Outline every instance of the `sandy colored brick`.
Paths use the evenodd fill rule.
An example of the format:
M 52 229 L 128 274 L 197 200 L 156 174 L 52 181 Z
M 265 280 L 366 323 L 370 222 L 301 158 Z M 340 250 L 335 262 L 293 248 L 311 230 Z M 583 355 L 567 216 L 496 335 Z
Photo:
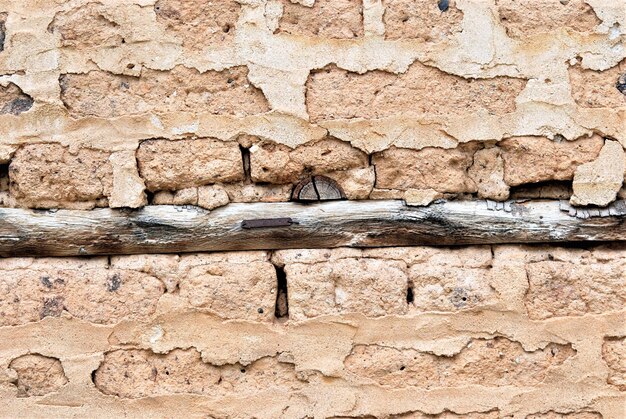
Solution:
M 258 202 L 284 202 L 290 200 L 293 187 L 292 184 L 279 185 L 265 184 L 254 184 L 232 183 L 223 185 L 223 187 L 227 194 L 230 201 L 235 203 Z
M 456 0 L 449 1 L 448 9 L 442 12 L 438 6 L 438 2 L 430 0 L 384 0 L 383 4 L 385 8 L 384 16 L 385 34 L 386 39 L 418 39 L 423 42 L 441 42 L 462 31 L 463 14 L 456 6 Z
M 371 317 L 406 313 L 408 306 L 406 300 L 408 281 L 404 262 L 390 260 L 346 258 L 334 261 L 311 264 L 300 264 L 296 263 L 285 266 L 285 271 L 287 276 L 290 319 L 299 320 L 325 315 L 356 313 Z
M 220 71 L 208 71 L 203 73 L 182 66 L 178 66 L 169 71 L 159 71 L 145 68 L 139 77 L 116 75 L 103 71 L 94 70 L 84 74 L 64 74 L 60 76 L 61 98 L 72 118 L 91 116 L 106 118 L 157 112 L 183 112 L 243 116 L 265 112 L 269 110 L 267 102 L 261 91 L 250 84 L 247 77 L 248 71 L 246 67 L 234 67 Z
M 362 0 L 316 0 L 311 8 L 288 0 L 280 0 L 283 10 L 276 33 L 284 33 L 294 35 L 347 39 L 361 37 L 364 33 L 362 12 L 363 8 Z
M 563 140 L 554 141 L 544 137 L 518 137 L 505 140 L 499 143 L 504 161 L 504 181 L 511 186 L 515 186 L 527 183 L 534 183 L 555 180 L 572 180 L 577 167 L 583 164 L 595 160 L 601 151 L 604 141 L 601 136 L 595 135 L 589 138 L 585 137 L 572 141 Z
M 325 175 L 336 182 L 347 199 L 352 200 L 363 200 L 368 199 L 373 188 L 376 178 L 375 170 L 373 166 L 365 168 L 357 168 L 349 170 L 326 173 Z
M 58 144 L 33 144 L 20 147 L 15 154 L 9 167 L 10 191 L 20 205 L 25 206 L 39 208 L 72 207 L 74 203 L 81 204 L 88 208 L 95 206 L 97 200 L 110 196 L 112 185 L 112 169 L 109 159 L 109 153 L 101 151 L 81 148 L 76 153 Z
M 623 147 L 619 142 L 607 139 L 598 156 L 594 161 L 579 166 L 576 170 L 572 184 L 573 190 L 573 194 L 570 200 L 571 205 L 587 205 L 606 206 L 615 200 L 624 182 L 624 174 L 626 170 L 626 157 Z
M 47 317 L 59 317 L 65 313 L 73 317 L 98 324 L 110 324 L 125 320 L 146 320 L 154 313 L 158 299 L 162 296 L 165 290 L 161 281 L 149 275 L 140 272 L 112 269 L 106 269 L 106 259 L 48 259 L 44 258 L 33 261 L 26 259 L 7 259 L 0 267 L 0 326 L 13 326 L 38 321 Z
M 110 15 L 106 7 L 100 3 L 94 2 L 63 12 L 57 14 L 47 29 L 60 37 L 62 46 L 78 48 L 101 48 L 118 46 L 122 43 L 123 35 L 119 24 L 114 21 Z
M 32 98 L 23 92 L 20 87 L 19 87 L 13 83 L 9 83 L 5 86 L 0 85 L 0 115 L 7 114 L 18 115 L 29 110 L 33 105 L 34 102 Z
M 192 139 L 174 140 L 159 139 L 143 141 L 140 145 L 137 152 L 137 158 L 140 175 L 144 180 L 149 191 L 167 190 L 176 190 L 219 182 L 231 182 L 242 180 L 244 176 L 242 156 L 238 144 L 234 142 L 228 142 L 207 138 L 196 138 Z
M 280 363 L 274 358 L 262 358 L 249 365 L 231 364 L 216 366 L 202 361 L 200 353 L 194 349 L 175 349 L 165 354 L 156 354 L 149 351 L 132 349 L 112 351 L 105 354 L 104 360 L 95 373 L 95 385 L 103 393 L 125 398 L 149 397 L 182 393 L 215 396 L 223 396 L 227 394 L 250 395 L 267 391 L 289 391 L 301 387 L 301 383 L 297 380 L 293 364 Z
M 605 339 L 602 349 L 602 357 L 609 369 L 609 375 L 606 381 L 610 384 L 618 387 L 620 391 L 626 391 L 626 338 L 622 337 L 623 338 L 611 338 Z
M 18 397 L 42 396 L 57 391 L 68 382 L 61 363 L 58 359 L 37 354 L 27 354 L 14 359 L 8 366 L 17 373 L 17 379 Z
M 498 297 L 492 284 L 490 271 L 485 269 L 477 269 L 458 267 L 442 266 L 435 264 L 417 264 L 410 267 L 409 275 L 413 297 L 412 309 L 419 312 L 430 311 L 447 312 L 479 308 L 484 309 L 497 302 Z
M 509 197 L 509 186 L 505 183 L 504 178 L 505 169 L 501 151 L 498 147 L 493 147 L 477 151 L 474 155 L 472 165 L 468 170 L 469 177 L 473 180 L 477 187 L 477 194 L 479 198 L 489 199 L 498 201 L 505 200 Z
M 504 386 L 534 386 L 544 381 L 553 368 L 560 366 L 569 358 L 575 355 L 575 351 L 569 345 L 550 344 L 543 349 L 525 352 L 520 343 L 499 337 L 494 339 L 475 339 L 459 353 L 451 357 L 439 356 L 411 349 L 403 349 L 374 345 L 356 345 L 345 361 L 346 370 L 357 376 L 370 379 L 377 384 L 390 387 L 418 387 L 427 389 L 443 387 L 464 386 L 474 384 L 493 387 Z
M 233 0 L 227 0 L 200 2 L 193 0 L 158 0 L 154 5 L 157 22 L 165 26 L 166 33 L 171 33 L 181 41 L 184 48 L 191 50 L 201 50 L 207 48 L 223 48 L 234 40 L 235 26 L 241 10 L 241 5 Z
M 578 105 L 584 108 L 622 108 L 626 107 L 626 66 L 626 60 L 623 60 L 621 63 L 605 71 L 597 71 L 586 69 L 582 69 L 580 65 L 569 67 L 569 75 L 572 93 L 573 98 Z
M 626 303 L 626 265 L 623 260 L 603 263 L 581 264 L 575 261 L 564 262 L 551 260 L 533 263 L 529 263 L 526 268 L 529 284 L 529 288 L 525 298 L 525 303 L 529 316 L 533 319 L 544 319 L 559 316 L 579 316 L 591 313 L 596 314 L 621 311 Z
M 229 198 L 225 188 L 219 185 L 210 185 L 206 186 L 202 186 L 198 188 L 198 205 L 206 209 L 211 210 L 223 206 L 227 205 L 229 202 Z
M 304 173 L 315 175 L 324 174 L 329 172 L 368 167 L 368 156 L 348 143 L 332 138 L 302 145 L 294 149 L 279 144 L 267 142 L 256 144 L 250 148 L 250 157 L 251 177 L 254 182 L 263 182 L 279 184 L 296 182 Z
M 276 271 L 273 265 L 267 261 L 267 256 L 262 252 L 250 252 L 243 254 L 231 253 L 228 260 L 222 260 L 219 256 L 208 254 L 200 254 L 181 257 L 181 263 L 180 296 L 186 299 L 191 307 L 208 311 L 226 319 L 242 319 L 262 321 L 271 321 L 274 316 L 274 307 L 276 299 L 277 287 Z
M 554 0 L 537 0 L 527 1 L 505 0 L 496 0 L 496 7 L 500 18 L 500 22 L 506 30 L 508 35 L 514 38 L 524 39 L 530 36 L 564 29 L 568 31 L 579 32 L 592 32 L 597 25 L 601 23 L 591 7 L 583 0 L 568 0 L 564 1 Z
M 602 419 L 603 417 L 600 413 L 583 411 L 584 412 L 560 413 L 554 411 L 550 411 L 546 413 L 533 414 L 526 417 L 526 419 Z
M 376 187 L 386 189 L 433 189 L 439 192 L 476 192 L 477 188 L 473 180 L 469 177 L 467 172 L 473 162 L 473 157 L 478 145 L 467 143 L 453 149 L 427 148 L 419 150 L 392 148 L 373 155 L 372 162 L 376 170 Z
M 402 116 L 416 118 L 449 117 L 452 108 L 456 117 L 462 113 L 473 114 L 480 113 L 498 115 L 503 115 L 515 111 L 515 99 L 526 85 L 524 80 L 505 77 L 499 77 L 488 79 L 467 79 L 446 73 L 436 68 L 427 66 L 415 61 L 404 74 L 396 74 L 377 70 L 359 74 L 347 71 L 331 65 L 321 70 L 312 72 L 308 79 L 306 102 L 309 115 L 313 122 L 338 119 L 366 118 L 366 119 Z

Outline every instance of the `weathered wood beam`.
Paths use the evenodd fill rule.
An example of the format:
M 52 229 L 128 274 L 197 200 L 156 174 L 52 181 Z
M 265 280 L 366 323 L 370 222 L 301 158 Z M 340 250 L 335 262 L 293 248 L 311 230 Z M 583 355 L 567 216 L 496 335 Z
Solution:
M 626 241 L 626 204 L 621 200 L 608 209 L 579 213 L 560 201 L 539 201 L 496 203 L 485 201 L 455 201 L 432 204 L 427 207 L 410 207 L 399 201 L 335 201 L 315 204 L 271 203 L 231 204 L 210 212 L 197 207 L 149 206 L 139 210 L 94 209 L 90 211 L 62 210 L 55 211 L 0 208 L 0 255 L 4 257 L 15 256 L 60 256 L 188 252 L 292 248 L 365 247 L 551 242 L 606 241 Z

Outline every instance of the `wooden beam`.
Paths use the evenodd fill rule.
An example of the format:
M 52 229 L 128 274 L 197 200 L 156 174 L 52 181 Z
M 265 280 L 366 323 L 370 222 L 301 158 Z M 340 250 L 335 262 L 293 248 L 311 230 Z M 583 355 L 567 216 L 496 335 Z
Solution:
M 163 206 L 149 206 L 139 210 L 96 209 L 89 211 L 67 210 L 33 210 L 0 208 L 0 255 L 4 257 L 17 256 L 60 256 L 190 252 L 298 248 L 367 247 L 551 242 L 626 241 L 626 204 L 622 200 L 603 210 L 576 210 L 560 201 L 538 201 L 495 203 L 488 201 L 455 201 L 432 204 L 427 207 L 410 207 L 399 201 L 336 201 L 316 204 L 282 203 L 231 204 L 210 212 L 197 207 Z

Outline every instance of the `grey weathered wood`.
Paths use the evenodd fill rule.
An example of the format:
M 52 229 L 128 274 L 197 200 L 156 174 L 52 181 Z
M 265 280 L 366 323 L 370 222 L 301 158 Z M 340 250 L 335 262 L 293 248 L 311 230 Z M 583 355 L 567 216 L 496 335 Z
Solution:
M 401 201 L 337 201 L 317 204 L 273 203 L 232 204 L 210 212 L 197 207 L 151 206 L 138 210 L 97 209 L 89 211 L 64 210 L 52 211 L 0 208 L 0 256 L 56 256 L 187 252 L 261 249 L 392 246 L 594 241 L 626 241 L 626 216 L 623 211 L 608 211 L 608 216 L 580 218 L 570 215 L 559 201 L 509 202 L 495 206 L 485 201 L 459 201 L 435 203 L 427 207 L 408 207 Z M 290 218 L 295 222 L 290 226 L 242 229 L 242 220 Z M 623 201 L 614 208 L 625 208 Z

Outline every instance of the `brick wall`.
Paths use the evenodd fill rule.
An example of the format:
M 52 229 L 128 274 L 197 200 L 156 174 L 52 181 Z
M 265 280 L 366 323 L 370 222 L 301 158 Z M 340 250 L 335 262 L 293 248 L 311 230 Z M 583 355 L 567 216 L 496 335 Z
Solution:
M 175 255 L 149 255 L 62 259 L 11 258 L 0 261 L 0 389 L 3 417 L 30 416 L 177 416 L 182 408 L 194 417 L 340 417 L 619 418 L 623 410 L 625 336 L 623 307 L 626 300 L 626 248 L 622 245 L 591 246 L 586 248 L 499 245 L 450 248 L 327 249 Z
M 598 0 L 0 0 L 0 207 L 47 209 L 139 208 L 149 205 L 197 205 L 211 210 L 234 202 L 289 202 L 295 185 L 315 174 L 333 179 L 348 200 L 401 199 L 423 206 L 437 199 L 559 199 L 597 209 L 625 196 L 626 96 L 626 10 L 620 1 Z M 1 259 L 0 269 L 0 417 L 92 417 L 327 418 L 624 418 L 626 249 L 620 244 L 560 247 L 547 245 L 530 247 L 494 246 L 459 248 L 324 249 L 185 255 L 148 255 L 66 259 Z

